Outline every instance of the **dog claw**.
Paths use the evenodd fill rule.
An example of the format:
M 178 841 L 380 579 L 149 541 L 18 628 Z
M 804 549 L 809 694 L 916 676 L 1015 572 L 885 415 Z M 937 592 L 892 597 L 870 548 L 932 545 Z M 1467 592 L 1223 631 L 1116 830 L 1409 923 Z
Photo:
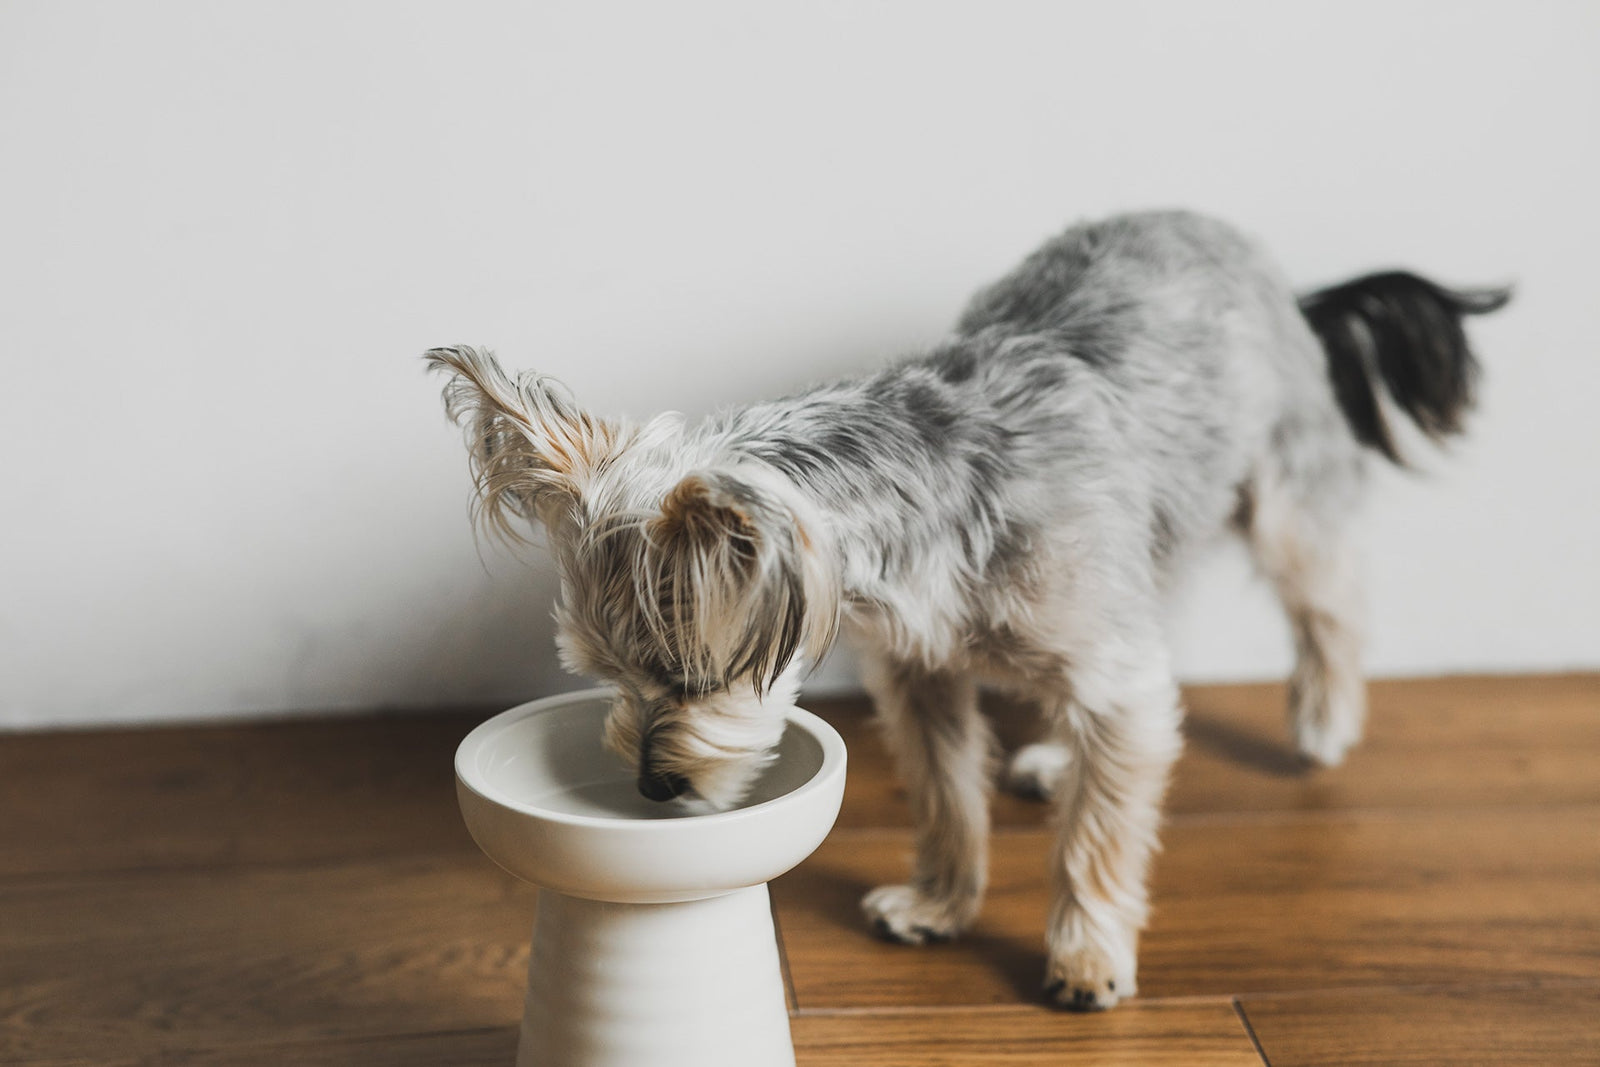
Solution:
M 923 897 L 909 886 L 885 886 L 874 890 L 863 899 L 862 905 L 871 926 L 879 936 L 897 943 L 912 945 L 928 945 L 948 942 L 960 934 L 962 925 L 954 916 L 948 902 Z
M 1057 1007 L 1074 1012 L 1097 1012 L 1107 1010 L 1111 1004 L 1100 998 L 1096 991 L 1081 987 L 1069 987 L 1064 980 L 1058 979 L 1049 983 L 1044 990 L 1047 1000 Z
M 1121 999 L 1117 992 L 1117 982 L 1108 980 L 1102 985 L 1092 982 L 1082 982 L 1067 978 L 1050 979 L 1044 986 L 1045 999 L 1054 1007 L 1073 1012 L 1103 1012 L 1117 1005 Z

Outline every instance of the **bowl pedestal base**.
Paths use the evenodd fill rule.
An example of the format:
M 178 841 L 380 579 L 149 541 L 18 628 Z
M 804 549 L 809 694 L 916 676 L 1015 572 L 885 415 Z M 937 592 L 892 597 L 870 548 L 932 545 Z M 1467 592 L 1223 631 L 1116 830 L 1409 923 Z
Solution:
M 529 961 L 529 978 L 517 1060 L 518 1067 L 793 1067 L 794 1059 L 783 978 L 766 884 L 677 903 L 616 903 L 584 899 L 541 889 Z

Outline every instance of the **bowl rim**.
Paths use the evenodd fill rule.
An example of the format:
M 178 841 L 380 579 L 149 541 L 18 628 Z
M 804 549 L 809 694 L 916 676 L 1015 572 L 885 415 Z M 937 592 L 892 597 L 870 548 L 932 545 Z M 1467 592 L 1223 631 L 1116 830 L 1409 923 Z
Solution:
M 844 777 L 848 755 L 842 738 L 832 726 L 816 714 L 792 704 L 785 713 L 785 721 L 801 729 L 817 741 L 822 751 L 822 763 L 813 775 L 791 791 L 761 803 L 725 811 L 663 819 L 638 819 L 565 813 L 522 802 L 485 790 L 477 774 L 464 773 L 464 768 L 481 753 L 490 736 L 520 721 L 577 703 L 615 700 L 616 692 L 604 686 L 541 698 L 520 704 L 495 714 L 475 727 L 458 744 L 454 759 L 454 771 L 458 785 L 491 805 L 523 814 L 546 823 L 621 832 L 682 833 L 694 828 L 727 824 L 757 817 L 778 806 L 794 802 L 808 794 L 828 789 Z

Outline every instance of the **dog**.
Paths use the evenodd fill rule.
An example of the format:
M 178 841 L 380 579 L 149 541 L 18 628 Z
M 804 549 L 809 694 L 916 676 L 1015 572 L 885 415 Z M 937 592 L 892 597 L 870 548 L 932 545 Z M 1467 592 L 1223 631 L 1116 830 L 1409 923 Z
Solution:
M 605 742 L 638 770 L 638 790 L 657 801 L 688 795 L 717 810 L 735 804 L 770 757 L 803 672 L 844 632 L 859 649 L 880 725 L 908 791 L 917 844 L 909 882 L 871 890 L 861 907 L 883 936 L 913 944 L 951 939 L 975 920 L 985 892 L 992 738 L 978 704 L 979 683 L 1004 687 L 1038 704 L 1051 739 L 1019 750 L 1006 773 L 1011 786 L 1052 798 L 1057 810 L 1045 993 L 1059 1007 L 1098 1011 L 1136 993 L 1136 947 L 1148 913 L 1146 881 L 1170 770 L 1181 749 L 1180 702 L 1161 625 L 1163 593 L 1192 550 L 1228 528 L 1242 535 L 1285 607 L 1297 652 L 1288 698 L 1293 746 L 1311 764 L 1337 765 L 1363 732 L 1360 595 L 1348 528 L 1370 454 L 1403 463 L 1394 420 L 1402 414 L 1434 440 L 1460 432 L 1479 373 L 1462 320 L 1503 306 L 1507 289 L 1450 290 L 1406 271 L 1375 274 L 1298 298 L 1263 249 L 1229 224 L 1188 212 L 1121 215 L 1068 228 L 972 299 L 947 339 L 876 373 L 721 413 L 693 426 L 672 413 L 638 424 L 591 415 L 550 377 L 506 374 L 489 353 L 468 347 L 434 349 L 424 358 L 447 375 L 446 411 L 466 427 L 481 527 L 516 541 L 528 522 L 544 528 L 559 572 L 558 644 L 564 665 L 616 687 Z

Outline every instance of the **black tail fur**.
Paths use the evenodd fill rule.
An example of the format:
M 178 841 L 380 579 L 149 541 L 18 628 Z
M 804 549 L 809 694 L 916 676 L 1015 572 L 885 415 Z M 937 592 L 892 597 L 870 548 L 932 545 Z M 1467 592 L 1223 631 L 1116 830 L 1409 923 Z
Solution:
M 1330 378 L 1339 403 L 1356 437 L 1397 464 L 1404 465 L 1375 390 L 1380 382 L 1397 405 L 1433 440 L 1460 432 L 1464 416 L 1473 406 L 1479 369 L 1461 324 L 1465 315 L 1490 313 L 1510 300 L 1510 289 L 1449 290 L 1414 274 L 1396 271 L 1371 275 L 1302 296 L 1299 307 L 1326 351 Z

